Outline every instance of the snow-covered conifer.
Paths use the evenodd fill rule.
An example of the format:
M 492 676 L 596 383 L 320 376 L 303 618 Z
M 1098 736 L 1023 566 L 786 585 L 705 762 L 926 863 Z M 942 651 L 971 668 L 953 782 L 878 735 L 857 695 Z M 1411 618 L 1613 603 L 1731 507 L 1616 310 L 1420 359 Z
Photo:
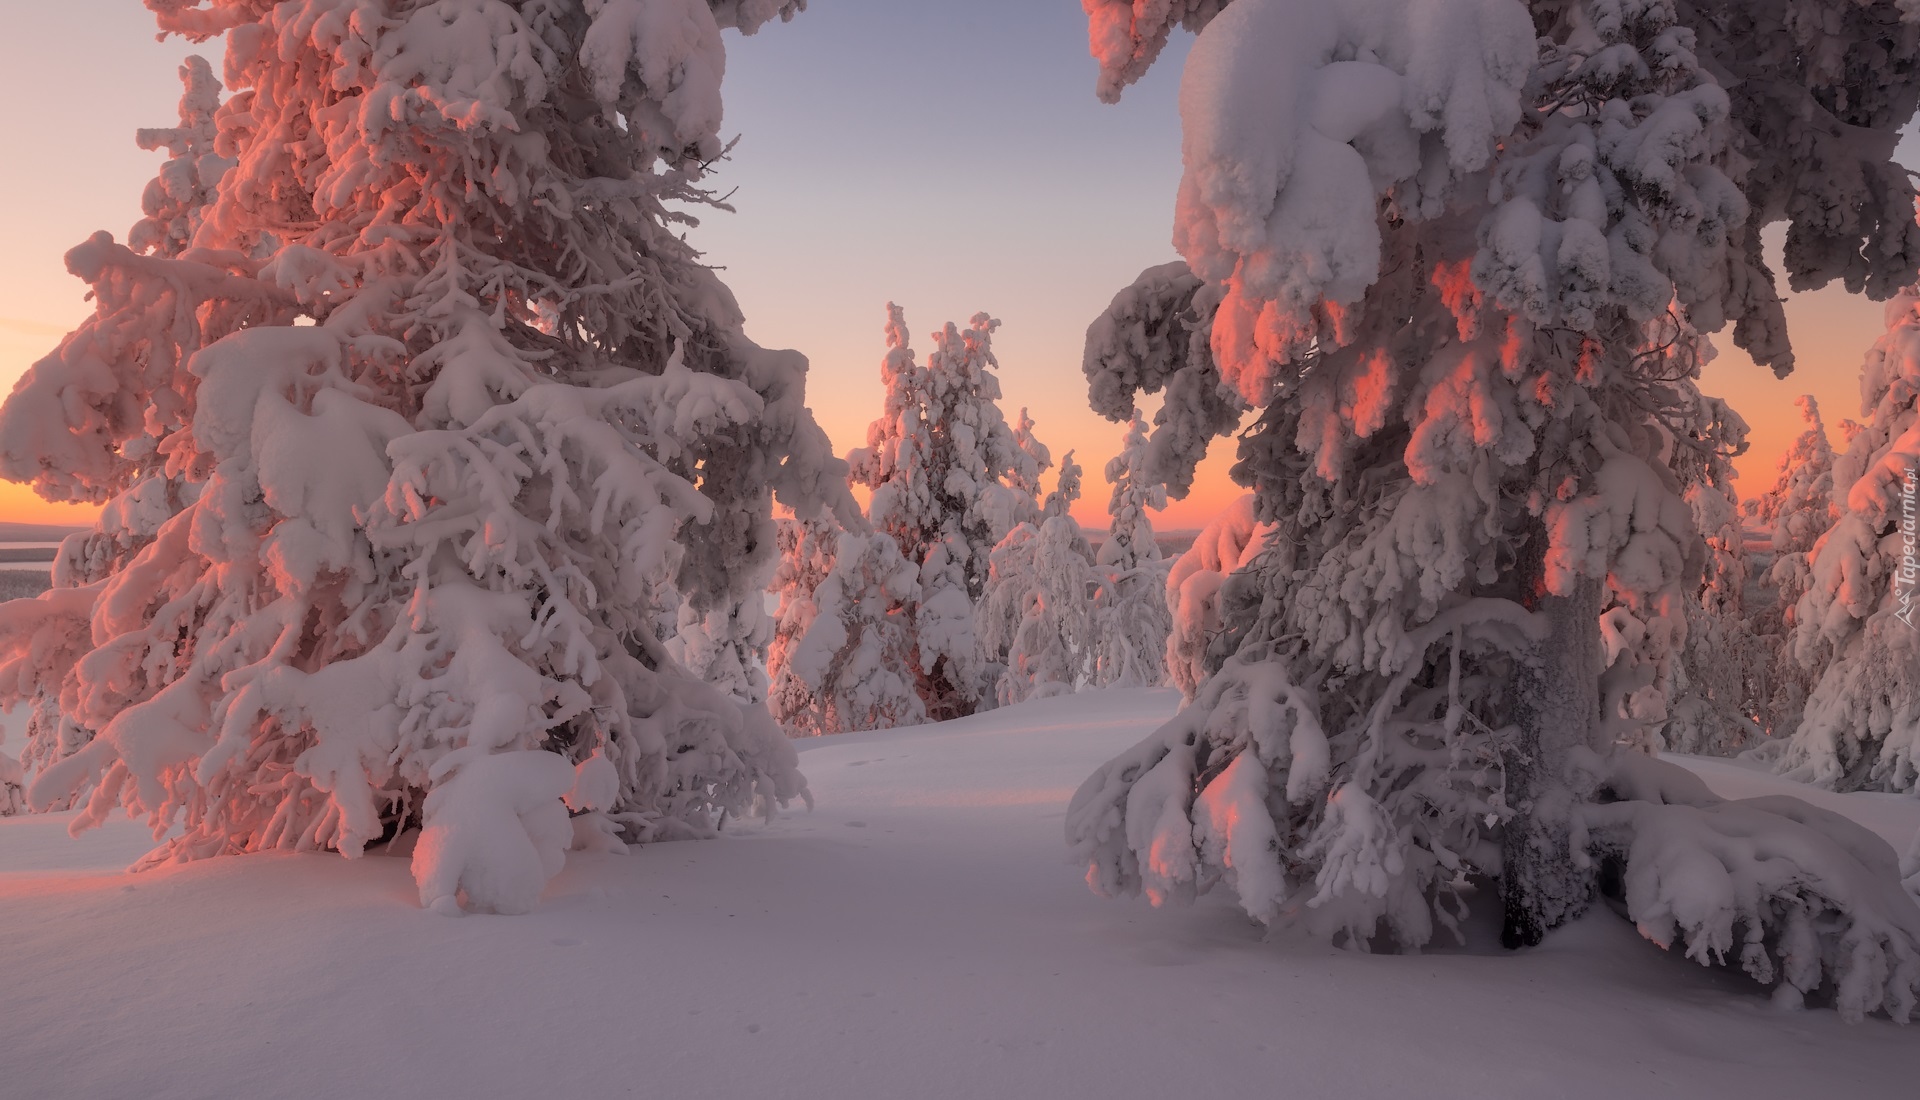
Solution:
M 701 613 L 689 602 L 681 603 L 675 615 L 675 628 L 665 642 L 669 654 L 685 669 L 736 698 L 753 704 L 766 701 L 769 681 L 764 658 L 772 636 L 773 621 L 766 612 L 763 599 L 735 599 Z
M 912 675 L 913 641 L 908 622 L 919 576 L 888 536 L 878 533 L 841 532 L 834 565 L 814 594 L 819 613 L 792 651 L 787 669 L 812 691 L 819 718 L 816 732 L 842 732 L 916 725 L 926 718 Z
M 1074 459 L 1075 452 L 1069 450 L 1062 459 L 1055 490 L 1047 494 L 1041 512 L 1042 518 L 1068 514 L 1074 501 L 1082 496 L 1082 469 Z
M 1840 516 L 1834 498 L 1834 474 L 1835 456 L 1814 396 L 1802 395 L 1795 402 L 1806 424 L 1806 430 L 1794 440 L 1781 459 L 1779 473 L 1774 486 L 1750 502 L 1744 512 L 1767 532 L 1777 555 L 1805 554 Z
M 1105 474 L 1112 487 L 1109 502 L 1110 532 L 1096 559 L 1103 577 L 1098 620 L 1094 682 L 1101 685 L 1158 686 L 1167 682 L 1166 652 L 1172 623 L 1166 597 L 1169 566 L 1157 544 L 1148 510 L 1166 507 L 1166 488 L 1151 477 L 1147 425 L 1136 409 L 1128 424 L 1120 453 L 1107 464 Z
M 1867 354 L 1861 382 L 1865 423 L 1832 468 L 1833 499 L 1845 507 L 1807 553 L 1805 588 L 1791 613 L 1791 654 L 1814 684 L 1780 762 L 1793 775 L 1841 790 L 1920 790 L 1920 613 L 1920 429 L 1920 292 L 1906 291 L 1887 304 L 1887 331 Z M 1787 547 L 1795 544 L 1790 518 L 1779 517 L 1775 529 Z M 1817 494 L 1817 475 L 1803 488 Z
M 904 558 L 918 569 L 918 590 L 910 621 L 917 689 L 928 718 L 938 721 L 966 715 L 991 702 L 990 665 L 981 659 L 974 627 L 976 608 L 986 589 L 992 548 L 1017 524 L 1032 519 L 1038 508 L 1029 489 L 1008 484 L 1037 485 L 1035 456 L 1023 451 L 996 404 L 1000 394 L 990 336 L 999 323 L 981 312 L 963 333 L 950 323 L 934 335 L 935 347 L 924 364 L 915 363 L 901 309 L 889 302 L 886 331 L 889 350 L 881 367 L 886 393 L 883 415 L 869 427 L 867 446 L 849 455 L 854 480 L 873 489 L 868 514 L 873 528 L 891 537 Z
M 1023 457 L 1010 468 L 1005 479 L 1007 485 L 1022 492 L 1037 501 L 1042 493 L 1041 475 L 1053 465 L 1049 448 L 1033 434 L 1034 423 L 1026 407 L 1022 407 L 1015 423 L 1011 429 L 1015 443 Z
M 1751 746 L 1765 734 L 1758 720 L 1778 645 L 1757 633 L 1748 590 L 1753 582 L 1731 457 L 1745 449 L 1746 425 L 1724 401 L 1697 395 L 1700 410 L 1693 420 L 1712 427 L 1707 434 L 1724 442 L 1725 450 L 1675 447 L 1670 460 L 1697 529 L 1704 538 L 1705 554 L 1700 580 L 1685 604 L 1685 638 L 1670 665 L 1669 683 L 1665 686 L 1667 721 L 1655 732 L 1654 746 L 1667 751 L 1729 755 Z
M 1840 515 L 1834 491 L 1835 456 L 1815 399 L 1809 394 L 1796 399 L 1808 428 L 1792 442 L 1781 461 L 1779 475 L 1773 487 L 1743 505 L 1743 515 L 1767 537 L 1772 557 L 1759 581 L 1769 598 L 1753 610 L 1753 636 L 1766 643 L 1770 655 L 1757 708 L 1759 719 L 1772 737 L 1787 737 L 1799 726 L 1806 700 L 1819 673 L 1794 658 L 1792 641 L 1797 605 L 1811 583 L 1810 554 L 1818 538 L 1834 526 Z
M 725 25 L 746 31 L 798 9 L 798 0 L 606 0 L 602 3 L 363 5 L 348 19 L 320 0 L 153 2 L 162 30 L 202 40 L 224 32 L 229 99 L 215 112 L 216 152 L 235 161 L 175 255 L 173 214 L 146 256 L 97 235 L 68 254 L 69 269 L 93 286 L 96 313 L 24 377 L 0 414 L 0 465 L 51 499 L 107 500 L 154 476 L 178 480 L 178 510 L 107 576 L 6 608 L 0 690 L 16 699 L 32 666 L 54 666 L 63 717 L 98 733 L 75 754 L 38 770 L 29 798 L 45 806 L 91 789 L 76 830 L 122 807 L 174 831 L 151 860 L 284 848 L 361 853 L 367 845 L 419 825 L 413 865 L 424 905 L 519 911 L 532 906 L 571 842 L 598 845 L 708 833 L 724 814 L 764 811 L 806 793 L 793 750 L 763 707 L 744 705 L 677 666 L 656 631 L 662 591 L 704 612 L 758 596 L 773 561 L 772 494 L 804 514 L 849 505 L 840 464 L 804 407 L 805 358 L 752 345 L 730 295 L 679 234 L 707 163 L 718 155 Z
M 1528 945 L 1587 905 L 1602 863 L 1624 864 L 1625 903 L 1648 936 L 1708 962 L 1737 952 L 1749 974 L 1803 991 L 1833 980 L 1843 1013 L 1909 1015 L 1920 992 L 1920 910 L 1878 882 L 1889 864 L 1804 806 L 1714 810 L 1674 794 L 1673 768 L 1617 749 L 1663 721 L 1705 550 L 1673 453 L 1726 450 L 1732 441 L 1695 390 L 1702 333 L 1733 324 L 1735 342 L 1783 372 L 1793 361 L 1758 233 L 1768 220 L 1789 220 L 1787 262 L 1796 287 L 1838 279 L 1885 295 L 1920 267 L 1912 185 L 1886 155 L 1920 96 L 1920 38 L 1890 0 L 1803 12 L 1799 0 L 1745 4 L 1733 16 L 1673 2 L 1465 0 L 1304 5 L 1278 0 L 1173 5 L 1100 0 L 1089 20 L 1105 93 L 1137 76 L 1176 21 L 1200 27 L 1181 92 L 1184 165 L 1174 240 L 1194 275 L 1216 294 L 1208 344 L 1220 379 L 1261 415 L 1242 440 L 1236 474 L 1275 533 L 1222 591 L 1224 661 L 1169 726 L 1088 778 L 1069 808 L 1068 832 L 1097 891 L 1179 899 L 1224 880 L 1261 922 L 1296 921 L 1346 943 L 1420 945 L 1456 921 L 1468 882 L 1500 876 L 1506 943 Z M 1192 362 L 1190 346 L 1143 369 L 1127 317 L 1089 330 L 1094 401 L 1110 403 Z M 1759 831 L 1801 856 L 1788 871 L 1729 841 Z M 1753 887 L 1697 894 L 1701 877 Z M 1845 124 L 1819 105 L 1845 101 Z
M 1057 488 L 1048 498 L 1045 518 L 1037 524 L 1021 524 L 992 551 L 989 585 L 979 618 L 982 649 L 1005 666 L 996 683 L 997 701 L 1004 705 L 1071 692 L 1093 680 L 1101 647 L 1098 609 L 1106 582 L 1096 567 L 1091 544 L 1069 511 L 1080 494 L 1081 470 L 1070 451 L 1061 462 Z
M 777 597 L 767 661 L 769 682 L 768 706 L 774 717 L 789 733 L 807 735 L 824 732 L 817 698 L 812 690 L 789 669 L 790 655 L 819 612 L 813 595 L 834 565 L 838 530 L 829 518 L 818 516 L 806 520 L 790 517 L 777 520 L 778 563 L 767 590 Z

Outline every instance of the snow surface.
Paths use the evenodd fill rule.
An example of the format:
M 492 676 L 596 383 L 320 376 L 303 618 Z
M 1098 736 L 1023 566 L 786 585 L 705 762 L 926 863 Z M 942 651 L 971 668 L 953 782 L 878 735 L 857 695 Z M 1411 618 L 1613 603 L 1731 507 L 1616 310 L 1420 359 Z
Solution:
M 1876 1018 L 1848 1027 L 1831 1010 L 1780 1011 L 1745 977 L 1659 952 L 1603 907 L 1524 954 L 1499 951 L 1496 926 L 1471 925 L 1468 950 L 1370 957 L 1258 931 L 1224 891 L 1170 909 L 1096 899 L 1066 859 L 1061 817 L 1078 781 L 1173 713 L 1173 690 L 1114 690 L 1046 700 L 936 726 L 811 739 L 798 744 L 818 809 L 731 829 L 720 841 L 648 845 L 625 855 L 573 854 L 532 915 L 449 919 L 421 910 L 405 857 L 270 853 L 120 873 L 152 843 L 139 823 L 120 821 L 70 840 L 66 814 L 0 818 L 0 956 L 8 1009 L 0 1015 L 0 1097 L 398 1096 L 950 1097 L 1381 1096 L 1670 1097 L 1906 1096 L 1920 1077 L 1920 1032 Z M 1815 791 L 1733 762 L 1676 757 L 1727 797 L 1788 792 L 1849 815 L 1903 849 L 1920 828 L 1920 799 Z

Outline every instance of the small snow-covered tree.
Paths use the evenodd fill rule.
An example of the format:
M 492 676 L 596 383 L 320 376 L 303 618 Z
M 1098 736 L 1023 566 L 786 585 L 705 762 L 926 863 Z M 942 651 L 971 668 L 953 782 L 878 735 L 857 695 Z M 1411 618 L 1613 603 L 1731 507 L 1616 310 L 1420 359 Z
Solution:
M 1055 489 L 1047 494 L 1040 512 L 1042 518 L 1069 514 L 1073 502 L 1081 498 L 1083 469 L 1074 460 L 1075 452 L 1070 450 L 1062 459 Z
M 921 723 L 925 716 L 910 673 L 912 648 L 906 619 L 915 594 L 917 571 L 901 557 L 893 541 L 883 534 L 842 532 L 834 566 L 814 595 L 820 613 L 796 645 L 787 665 L 791 673 L 812 689 L 820 714 L 819 733 L 882 729 Z
M 814 691 L 788 668 L 793 650 L 819 613 L 814 594 L 833 566 L 837 547 L 838 528 L 827 518 L 818 516 L 805 520 L 787 516 L 777 521 L 778 562 L 767 589 L 777 597 L 767 661 L 769 681 L 768 706 L 775 719 L 791 734 L 809 735 L 826 731 L 822 727 L 823 718 Z
M 853 480 L 872 489 L 868 513 L 873 528 L 891 537 L 904 558 L 919 570 L 918 591 L 910 619 L 916 689 L 929 719 L 938 721 L 966 715 L 992 702 L 989 665 L 980 655 L 974 624 L 976 607 L 985 592 L 992 548 L 1017 524 L 1031 519 L 1037 507 L 1029 487 L 1039 484 L 1036 458 L 1022 449 L 996 404 L 1000 394 L 990 336 L 999 323 L 981 312 L 964 333 L 950 323 L 934 335 L 935 347 L 924 364 L 915 363 L 901 309 L 889 302 L 886 331 L 889 350 L 881 366 L 886 408 L 869 429 L 867 446 L 849 455 Z
M 675 614 L 675 628 L 667 640 L 667 650 L 673 658 L 690 672 L 736 698 L 753 704 L 766 701 L 769 681 L 764 658 L 772 636 L 773 621 L 768 616 L 762 599 L 737 599 L 702 612 L 690 602 L 681 602 Z
M 989 584 L 980 612 L 980 638 L 984 650 L 1003 656 L 1004 671 L 996 683 L 997 701 L 1003 705 L 1072 692 L 1093 679 L 1100 649 L 1098 608 L 1105 582 L 1096 568 L 1092 546 L 1069 511 L 1080 492 L 1081 470 L 1070 451 L 1061 462 L 1057 489 L 1048 497 L 1045 517 L 1037 524 L 1020 524 L 992 551 Z
M 1026 407 L 1022 407 L 1015 423 L 1011 429 L 1014 441 L 1023 457 L 1010 468 L 1005 479 L 1007 485 L 1021 492 L 1031 499 L 1038 500 L 1042 493 L 1041 475 L 1053 465 L 1049 448 L 1033 434 L 1034 423 Z
M 1920 790 L 1920 471 L 1920 309 L 1920 292 L 1908 290 L 1895 297 L 1886 307 L 1887 331 L 1867 354 L 1861 382 L 1866 422 L 1831 469 L 1833 499 L 1845 505 L 1806 554 L 1805 588 L 1791 612 L 1791 654 L 1814 684 L 1780 761 L 1789 774 L 1841 790 Z M 1817 471 L 1804 480 L 1785 474 L 1783 484 L 1799 486 L 1817 517 L 1821 479 Z M 1792 547 L 1807 531 L 1782 515 L 1774 526 L 1781 545 Z M 1814 465 L 1821 460 L 1818 446 L 1810 448 Z
M 1527 946 L 1583 909 L 1597 886 L 1618 886 L 1643 932 L 1710 962 L 1735 950 L 1754 977 L 1804 991 L 1834 981 L 1843 1013 L 1909 1015 L 1920 992 L 1920 909 L 1880 883 L 1890 860 L 1808 806 L 1723 807 L 1676 793 L 1687 777 L 1623 749 L 1663 721 L 1705 552 L 1674 453 L 1727 451 L 1734 440 L 1698 396 L 1699 336 L 1733 324 L 1735 342 L 1781 372 L 1793 362 L 1759 230 L 1784 218 L 1795 286 L 1845 281 L 1884 296 L 1920 267 L 1912 185 L 1886 154 L 1920 98 L 1920 38 L 1891 0 L 1844 4 L 1768 0 L 1723 11 L 1672 0 L 1462 0 L 1304 5 L 1278 0 L 1175 4 L 1098 0 L 1087 5 L 1105 96 L 1138 75 L 1177 22 L 1199 28 L 1181 92 L 1184 166 L 1174 237 L 1198 288 L 1170 270 L 1144 275 L 1089 332 L 1096 408 L 1181 376 L 1204 379 L 1190 335 L 1205 330 L 1219 380 L 1260 416 L 1243 435 L 1235 474 L 1276 531 L 1223 592 L 1223 661 L 1173 722 L 1087 779 L 1070 806 L 1067 829 L 1097 891 L 1179 899 L 1224 881 L 1261 922 L 1295 921 L 1346 943 L 1419 945 L 1455 921 L 1475 876 L 1500 877 L 1504 942 Z M 1163 423 L 1225 424 L 1217 395 L 1199 386 L 1200 407 Z M 1750 855 L 1756 829 L 1799 857 L 1777 865 Z M 1702 877 L 1731 884 L 1704 905 L 1689 884 Z
M 849 506 L 840 465 L 804 407 L 805 358 L 752 345 L 731 297 L 676 229 L 719 152 L 721 33 L 793 14 L 800 0 L 634 0 L 360 5 L 348 19 L 322 0 L 150 0 L 163 31 L 203 39 L 224 33 L 230 98 L 215 112 L 216 153 L 233 160 L 199 215 L 155 209 L 144 256 L 100 233 L 68 254 L 69 268 L 93 287 L 96 313 L 26 374 L 0 413 L 0 466 L 51 499 L 111 500 L 159 477 L 178 487 L 151 515 L 177 507 L 130 556 L 0 616 L 0 689 L 17 698 L 34 667 L 54 675 L 63 718 L 96 733 L 77 753 L 38 768 L 29 798 L 47 806 L 90 790 L 77 830 L 123 807 L 171 833 L 150 861 L 272 849 L 334 849 L 346 855 L 418 825 L 413 867 L 424 905 L 519 911 L 532 906 L 569 846 L 707 834 L 724 815 L 766 810 L 806 793 L 793 750 L 766 713 L 701 682 L 671 659 L 657 630 L 665 592 L 703 612 L 757 597 L 773 560 L 772 495 L 805 514 Z
M 1158 686 L 1167 682 L 1166 654 L 1172 621 L 1166 598 L 1170 563 L 1161 555 L 1148 511 L 1166 506 L 1166 489 L 1151 476 L 1147 426 L 1137 410 L 1128 422 L 1120 453 L 1107 464 L 1105 474 L 1112 487 L 1109 502 L 1110 532 L 1096 559 L 1104 579 L 1098 615 L 1095 684 L 1120 686 Z

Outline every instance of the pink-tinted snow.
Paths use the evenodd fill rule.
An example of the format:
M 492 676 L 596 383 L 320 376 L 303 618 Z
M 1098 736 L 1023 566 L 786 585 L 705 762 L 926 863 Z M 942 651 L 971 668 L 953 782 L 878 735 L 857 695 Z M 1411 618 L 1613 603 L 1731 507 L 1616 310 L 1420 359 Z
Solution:
M 70 840 L 64 814 L 0 818 L 0 1096 L 146 1100 L 180 1097 L 946 1097 L 1772 1097 L 1909 1095 L 1920 1075 L 1920 1031 L 1876 1018 L 1848 1027 L 1831 1010 L 1780 1011 L 1746 978 L 1657 951 L 1604 907 L 1527 953 L 1502 953 L 1482 923 L 1474 950 L 1416 956 L 1362 956 L 1283 936 L 1266 941 L 1223 890 L 1187 908 L 1098 900 L 1065 861 L 1061 816 L 1075 783 L 1173 711 L 1176 692 L 1123 690 L 1051 699 L 935 727 L 823 738 L 800 746 L 818 807 L 712 841 L 652 845 L 622 856 L 573 853 L 532 915 L 450 919 L 421 910 L 405 857 L 265 854 L 120 874 L 150 843 L 137 823 L 118 823 Z M 1920 799 L 1810 794 L 1903 846 L 1920 826 Z M 1727 796 L 1809 791 L 1731 762 L 1684 760 Z

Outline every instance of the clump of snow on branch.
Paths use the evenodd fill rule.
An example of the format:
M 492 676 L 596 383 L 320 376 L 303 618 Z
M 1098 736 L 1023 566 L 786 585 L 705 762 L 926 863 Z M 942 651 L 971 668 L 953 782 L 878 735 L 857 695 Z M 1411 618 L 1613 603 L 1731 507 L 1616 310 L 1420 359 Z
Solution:
M 1703 966 L 1735 961 L 1756 981 L 1802 996 L 1830 987 L 1836 1009 L 1851 1022 L 1880 1010 L 1899 1023 L 1911 1020 L 1920 1004 L 1920 905 L 1901 886 L 1899 856 L 1883 838 L 1845 817 L 1781 795 L 1728 801 L 1713 794 L 1699 778 L 1672 763 L 1622 753 L 1604 766 L 1601 801 L 1579 809 L 1579 827 L 1595 858 L 1613 864 L 1629 915 L 1644 936 L 1664 948 L 1678 947 Z
M 1224 640 L 1220 590 L 1230 576 L 1257 554 L 1274 527 L 1257 522 L 1253 495 L 1247 494 L 1236 499 L 1209 522 L 1187 551 L 1174 560 L 1166 578 L 1165 597 L 1170 623 L 1164 661 L 1172 684 L 1192 701 L 1200 685 L 1219 668 L 1227 650 L 1215 644 Z
M 1119 686 L 1158 686 L 1168 681 L 1166 658 L 1172 622 L 1167 600 L 1170 565 L 1157 544 L 1149 511 L 1166 507 L 1166 487 L 1153 479 L 1147 425 L 1136 411 L 1127 425 L 1120 453 L 1107 463 L 1105 474 L 1110 485 L 1108 538 L 1100 547 L 1097 563 L 1103 577 L 1096 635 L 1099 641 L 1093 682 Z

